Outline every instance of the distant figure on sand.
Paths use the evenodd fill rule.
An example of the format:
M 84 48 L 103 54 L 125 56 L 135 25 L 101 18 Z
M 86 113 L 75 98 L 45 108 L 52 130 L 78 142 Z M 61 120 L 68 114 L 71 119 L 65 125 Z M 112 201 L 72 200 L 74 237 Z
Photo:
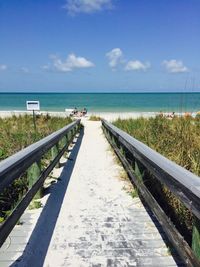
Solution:
M 78 111 L 79 110 L 75 107 L 71 113 L 70 116 L 74 116 L 81 117 L 86 115 L 87 113 L 87 109 L 86 108 L 82 109 L 84 110 Z
M 76 107 L 71 111 L 70 116 L 76 116 L 78 113 L 78 109 Z
M 81 112 L 83 117 L 84 116 L 87 114 L 87 109 L 85 107 Z
M 73 113 L 75 116 L 78 112 L 77 108 L 75 107 L 73 111 Z
M 175 116 L 175 112 L 173 112 L 170 114 L 170 118 L 174 118 Z

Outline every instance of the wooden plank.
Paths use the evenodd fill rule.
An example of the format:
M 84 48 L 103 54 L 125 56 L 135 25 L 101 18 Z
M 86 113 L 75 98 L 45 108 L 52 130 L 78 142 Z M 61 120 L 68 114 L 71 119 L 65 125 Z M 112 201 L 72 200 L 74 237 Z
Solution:
M 57 131 L 37 142 L 31 145 L 10 157 L 0 162 L 0 193 L 7 186 L 15 179 L 17 178 L 35 162 L 41 159 L 42 155 L 46 152 L 53 146 L 72 129 L 77 125 L 80 124 L 80 120 L 76 120 L 78 121 L 73 122 L 65 127 Z
M 109 123 L 104 120 L 103 119 L 102 123 L 118 140 L 122 144 L 133 154 L 133 156 L 141 162 L 158 180 L 165 184 L 176 197 L 179 198 L 184 205 L 195 214 L 196 217 L 200 219 L 200 178 L 182 167 L 171 161 L 142 143 L 132 137 L 126 133 Z
M 199 260 L 200 260 L 200 222 L 196 217 L 194 220 L 193 230 L 192 239 L 192 248 L 194 252 L 194 253 Z
M 66 145 L 59 153 L 54 159 L 48 167 L 43 171 L 41 173 L 39 177 L 36 182 L 35 182 L 31 188 L 22 199 L 20 202 L 3 224 L 0 227 L 0 248 L 4 242 L 13 228 L 16 224 L 19 219 L 37 192 L 43 184 L 46 178 L 50 173 L 53 169 L 68 147 L 68 145 Z
M 54 145 L 51 149 L 51 157 L 53 161 L 54 159 L 58 154 L 59 152 L 59 147 L 57 143 L 56 145 Z M 60 164 L 59 163 L 59 161 L 55 167 L 59 168 Z
M 121 152 L 121 151 L 110 138 L 110 137 L 105 131 L 105 134 L 108 140 L 121 161 L 130 178 L 134 185 L 136 185 L 138 189 L 140 194 L 145 202 L 150 208 L 153 212 L 161 224 L 169 239 L 176 249 L 181 257 L 187 265 L 188 266 L 194 267 L 195 266 L 199 267 L 200 266 L 200 262 L 195 255 L 190 247 L 178 231 L 162 209 L 149 191 L 146 187 L 141 181 L 142 181 L 140 177 L 139 178 L 139 179 L 134 175 L 132 167 Z M 119 136 L 120 138 L 119 132 L 116 133 L 112 127 L 112 134 L 113 132 L 117 135 L 114 136 L 119 140 L 120 140 Z M 107 128 L 106 129 L 110 130 L 107 124 L 107 122 L 103 121 L 103 126 Z
M 36 162 L 32 164 L 30 168 L 29 168 L 27 172 L 28 180 L 28 184 L 29 190 L 37 180 L 40 175 L 41 171 L 41 164 L 40 162 Z M 34 197 L 35 199 L 43 197 L 42 196 L 42 192 L 43 190 L 42 185 L 41 187 L 38 191 Z
M 80 123 L 80 120 L 74 122 L 60 130 L 50 135 L 38 142 L 17 153 L 13 156 L 0 163 L 0 180 L 1 178 L 0 188 L 3 190 L 5 186 L 15 179 L 29 167 L 29 165 L 34 163 L 32 171 L 31 169 L 29 175 L 32 178 L 31 187 L 26 194 L 21 200 L 17 206 L 3 224 L 0 225 L 0 246 L 1 246 L 25 210 L 35 195 L 42 186 L 46 178 L 50 173 L 54 167 L 58 164 L 59 160 L 67 149 L 69 144 L 67 141 L 66 145 L 55 156 L 53 160 L 47 168 L 41 172 L 37 165 L 39 155 L 42 156 L 47 150 L 53 146 L 58 144 L 61 139 L 78 124 Z M 37 155 L 37 161 L 35 159 Z M 8 178 L 10 174 L 11 178 Z M 16 170 L 17 166 L 19 169 Z M 28 163 L 25 162 L 28 161 Z

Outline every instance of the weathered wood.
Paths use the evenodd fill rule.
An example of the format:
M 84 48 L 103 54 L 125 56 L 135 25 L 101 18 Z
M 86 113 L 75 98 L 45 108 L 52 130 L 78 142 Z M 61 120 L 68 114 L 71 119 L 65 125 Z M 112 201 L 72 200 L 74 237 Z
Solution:
M 175 196 L 190 210 L 194 213 L 196 217 L 200 219 L 200 178 L 182 167 L 171 161 L 166 158 L 152 149 L 145 145 L 141 142 L 135 139 L 123 131 L 119 129 L 113 125 L 103 120 L 102 123 L 119 141 L 122 144 L 132 153 L 133 157 L 142 163 L 159 181 L 166 185 Z
M 56 145 L 54 145 L 51 149 L 51 157 L 53 161 L 54 159 L 59 153 L 59 148 L 57 143 Z M 59 162 L 58 162 L 55 167 L 59 168 L 60 165 Z
M 156 156 L 159 157 L 153 167 L 151 165 L 150 171 L 155 170 L 158 176 L 157 169 L 164 171 L 167 173 L 169 160 L 166 159 L 159 154 L 150 149 L 150 152 L 145 145 L 140 148 L 140 142 L 136 140 L 133 142 L 132 137 L 127 138 L 127 134 L 110 124 L 103 120 L 102 125 L 111 133 L 107 134 L 104 130 L 106 136 L 122 163 L 130 178 L 134 185 L 136 185 L 138 189 L 140 194 L 145 202 L 150 208 L 158 219 L 160 223 L 165 231 L 169 239 L 175 247 L 179 253 L 179 254 L 188 266 L 200 266 L 200 261 L 198 260 L 199 250 L 199 229 L 200 231 L 199 225 L 195 224 L 194 233 L 193 232 L 194 240 L 193 250 L 197 252 L 194 253 L 190 247 L 178 231 L 157 202 L 145 185 L 142 181 L 143 175 L 141 168 L 138 165 L 137 160 L 134 167 L 129 163 L 123 154 L 117 146 L 112 140 L 111 135 L 114 135 L 120 143 L 124 145 L 132 153 L 134 157 L 148 169 L 149 165 L 145 164 L 143 156 L 145 156 L 151 164 Z M 194 184 L 197 185 L 196 176 L 173 163 L 169 166 L 175 166 L 175 170 L 170 170 L 170 178 L 176 180 L 176 175 L 181 168 L 181 174 L 186 172 L 187 177 L 191 177 L 191 179 L 195 178 L 195 181 L 190 181 Z M 190 196 L 198 198 L 198 196 L 193 196 L 195 192 L 186 192 L 189 200 L 190 200 Z M 179 185 L 175 182 L 176 188 L 180 188 L 181 181 L 178 176 Z M 164 161 L 167 160 L 166 167 L 163 161 L 160 167 L 160 160 Z M 137 141 L 137 149 L 135 149 L 134 145 L 135 141 Z M 149 153 L 152 158 L 148 159 Z M 190 191 L 190 186 L 187 190 Z
M 31 145 L 10 157 L 0 162 L 0 193 L 7 186 L 15 179 L 17 178 L 25 171 L 35 162 L 41 159 L 42 156 L 64 136 L 76 125 L 80 123 L 80 120 L 78 120 L 73 122 L 67 126 L 57 131 L 37 142 Z
M 64 136 L 62 139 L 62 145 L 63 147 L 68 143 L 67 136 Z
M 194 252 L 194 253 L 199 260 L 200 260 L 200 221 L 196 218 L 195 217 L 193 227 L 192 242 L 192 248 Z
M 58 144 L 58 142 L 72 130 L 76 125 L 80 124 L 80 120 L 78 120 L 56 132 L 39 141 L 1 162 L 0 163 L 0 193 L 8 185 L 14 180 L 18 178 L 22 174 L 30 167 L 28 171 L 29 185 L 29 189 L 25 196 L 21 199 L 17 206 L 2 225 L 0 225 L 0 246 L 2 245 L 9 234 L 35 195 L 42 186 L 46 178 L 52 170 L 56 165 L 61 157 L 68 148 L 69 142 L 56 154 L 53 160 L 47 168 L 41 172 L 40 169 L 39 162 L 42 156 L 50 149 L 54 146 Z
M 56 165 L 59 160 L 62 156 L 68 146 L 66 145 L 59 153 L 47 168 L 43 171 L 41 173 L 37 180 L 26 194 L 22 199 L 15 209 L 13 210 L 11 214 L 1 226 L 0 224 L 0 248 L 4 242 L 19 219 L 39 189 L 40 189 L 44 182 L 46 178 L 50 173 Z
M 27 172 L 28 180 L 28 185 L 29 189 L 35 184 L 39 177 L 41 173 L 41 166 L 40 162 L 36 162 L 32 164 L 30 168 L 29 168 Z M 42 193 L 43 189 L 42 186 L 38 191 L 34 197 L 35 199 L 40 198 L 42 197 Z

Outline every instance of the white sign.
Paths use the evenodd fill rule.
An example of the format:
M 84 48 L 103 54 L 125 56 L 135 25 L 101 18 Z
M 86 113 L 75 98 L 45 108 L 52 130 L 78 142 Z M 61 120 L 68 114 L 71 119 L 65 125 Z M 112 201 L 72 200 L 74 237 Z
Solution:
M 30 111 L 34 111 L 32 110 L 36 111 L 39 111 L 40 109 L 40 102 L 38 101 L 26 101 L 27 110 Z

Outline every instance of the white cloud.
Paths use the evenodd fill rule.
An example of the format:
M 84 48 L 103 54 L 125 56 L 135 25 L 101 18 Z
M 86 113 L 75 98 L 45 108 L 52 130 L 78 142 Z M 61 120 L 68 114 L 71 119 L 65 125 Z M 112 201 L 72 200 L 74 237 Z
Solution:
M 133 61 L 132 59 L 132 61 L 128 61 L 125 67 L 125 70 L 128 71 L 146 71 L 149 67 L 150 69 L 150 63 L 148 62 L 142 63 L 141 61 L 137 60 Z
M 67 4 L 63 7 L 66 9 L 70 15 L 74 15 L 80 13 L 91 13 L 103 10 L 104 9 L 108 9 L 112 8 L 112 0 L 67 0 L 66 3 Z
M 54 55 L 51 56 L 51 58 L 53 61 L 54 68 L 58 71 L 63 72 L 67 72 L 71 71 L 75 69 L 84 68 L 94 67 L 94 64 L 90 61 L 83 57 L 78 57 L 74 54 L 69 54 L 66 60 L 62 61 L 61 59 Z M 48 69 L 48 65 L 44 66 L 43 65 L 43 69 Z
M 115 48 L 110 51 L 111 52 L 106 53 L 106 57 L 109 59 L 109 64 L 111 68 L 115 68 L 118 65 L 122 63 L 123 63 L 123 54 L 120 48 Z
M 169 73 L 182 73 L 187 72 L 190 70 L 185 66 L 184 66 L 183 62 L 181 60 L 177 60 L 173 59 L 171 60 L 164 60 L 162 63 L 163 67 L 164 65 L 166 69 Z
M 7 68 L 7 65 L 3 64 L 1 65 L 0 66 L 0 71 L 4 71 L 7 70 L 8 66 Z
M 23 67 L 22 66 L 21 71 L 25 73 L 29 73 L 29 69 L 27 67 Z

